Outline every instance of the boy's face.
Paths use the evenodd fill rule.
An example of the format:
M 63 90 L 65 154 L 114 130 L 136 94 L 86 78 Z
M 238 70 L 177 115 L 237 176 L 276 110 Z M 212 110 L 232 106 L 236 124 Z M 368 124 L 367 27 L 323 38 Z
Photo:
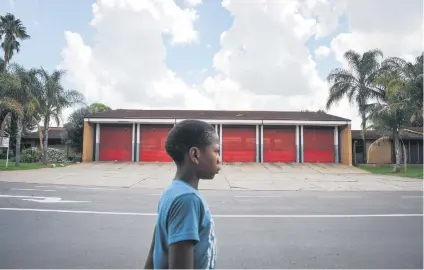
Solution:
M 213 179 L 215 175 L 219 172 L 220 168 L 220 152 L 219 139 L 218 134 L 214 133 L 211 144 L 204 147 L 200 156 L 198 165 L 197 170 L 197 176 L 201 179 Z

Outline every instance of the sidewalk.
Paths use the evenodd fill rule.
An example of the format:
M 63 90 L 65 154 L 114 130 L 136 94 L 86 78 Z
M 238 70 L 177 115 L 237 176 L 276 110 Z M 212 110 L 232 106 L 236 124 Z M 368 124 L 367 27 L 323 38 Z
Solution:
M 201 182 L 200 189 L 223 190 L 268 190 L 272 191 L 285 190 L 350 191 L 379 190 L 384 191 L 423 190 L 423 180 L 371 174 L 354 167 L 337 164 L 272 164 L 244 163 L 238 164 L 224 165 L 220 173 L 212 180 L 205 180 Z M 83 163 L 61 168 L 15 171 L 0 171 L 0 181 L 47 184 L 74 185 L 108 187 L 138 188 L 153 189 L 162 189 L 166 187 L 174 176 L 175 170 L 174 165 L 170 163 Z

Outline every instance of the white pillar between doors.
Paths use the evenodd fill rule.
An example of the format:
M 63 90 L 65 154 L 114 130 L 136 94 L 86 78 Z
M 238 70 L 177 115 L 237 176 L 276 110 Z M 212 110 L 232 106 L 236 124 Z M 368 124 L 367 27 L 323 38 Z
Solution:
M 132 161 L 135 161 L 136 158 L 135 157 L 135 132 L 136 128 L 135 128 L 136 126 L 134 122 L 132 125 Z
M 264 151 L 263 146 L 264 148 L 263 139 L 263 125 L 264 124 L 260 125 L 260 162 L 263 163 L 264 159 Z
M 296 125 L 296 130 L 295 134 L 296 140 L 295 138 L 296 150 L 296 163 L 299 163 L 300 161 L 300 157 L 299 140 L 299 125 Z
M 138 122 L 137 126 L 136 135 L 136 162 L 139 162 L 140 160 L 140 125 Z
M 259 125 L 256 125 L 256 161 L 258 164 L 260 160 L 259 153 L 260 148 L 259 145 Z
M 100 124 L 98 123 L 96 123 L 96 131 L 95 135 L 96 139 L 95 140 L 95 161 L 99 161 L 99 156 L 100 140 Z
M 222 141 L 223 131 L 222 124 L 219 124 L 219 141 L 220 151 L 221 163 L 223 159 L 223 152 Z
M 304 163 L 304 127 L 302 124 L 300 127 L 300 149 L 301 163 Z
M 338 139 L 339 141 L 338 136 L 339 136 L 338 131 L 338 126 L 335 126 L 334 129 L 334 147 L 335 159 L 335 163 L 339 163 L 339 146 Z

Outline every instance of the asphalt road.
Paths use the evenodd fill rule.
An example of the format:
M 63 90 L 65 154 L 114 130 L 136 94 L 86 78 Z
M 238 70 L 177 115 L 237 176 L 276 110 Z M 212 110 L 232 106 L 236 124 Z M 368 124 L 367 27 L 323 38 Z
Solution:
M 286 192 L 219 191 L 203 191 L 215 217 L 218 245 L 217 268 L 361 268 L 400 269 L 423 268 L 423 192 L 340 192 L 302 191 Z M 98 188 L 10 183 L 0 182 L 0 268 L 7 268 L 142 268 L 148 251 L 155 219 L 155 212 L 160 190 Z

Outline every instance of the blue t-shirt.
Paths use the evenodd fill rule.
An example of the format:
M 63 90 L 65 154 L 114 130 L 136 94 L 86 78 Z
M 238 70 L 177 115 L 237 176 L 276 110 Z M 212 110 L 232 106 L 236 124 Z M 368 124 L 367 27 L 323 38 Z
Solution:
M 199 192 L 186 182 L 178 180 L 173 180 L 169 187 L 163 193 L 160 198 L 158 206 L 158 218 L 156 226 L 155 242 L 154 246 L 153 259 L 154 269 L 160 269 L 169 268 L 168 259 L 168 246 L 173 243 L 181 241 L 190 240 L 194 241 L 194 269 L 215 269 L 216 256 L 217 252 L 213 218 L 209 209 L 205 201 Z

